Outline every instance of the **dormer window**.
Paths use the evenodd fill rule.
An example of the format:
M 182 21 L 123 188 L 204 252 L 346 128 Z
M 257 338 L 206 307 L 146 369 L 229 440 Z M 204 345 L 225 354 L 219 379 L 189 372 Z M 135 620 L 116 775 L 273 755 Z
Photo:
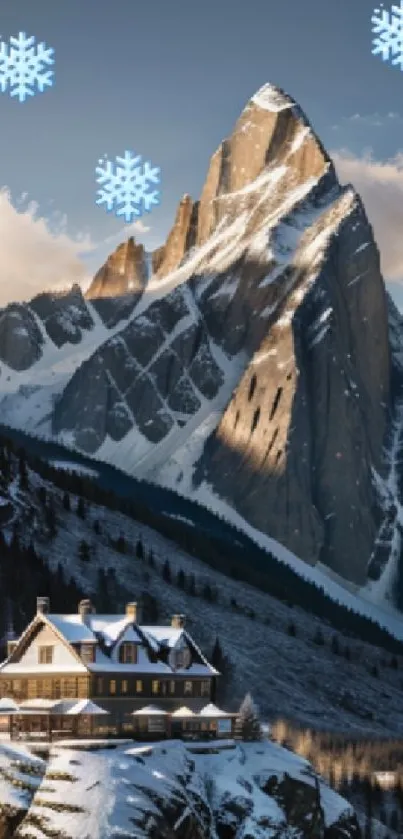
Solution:
M 119 659 L 120 663 L 127 664 L 137 664 L 137 645 L 133 643 L 129 642 L 123 642 L 120 647 L 119 652 Z
M 187 669 L 190 665 L 192 660 L 191 653 L 188 647 L 184 646 L 185 647 L 177 647 L 172 649 L 169 656 L 169 663 L 172 669 L 175 670 Z

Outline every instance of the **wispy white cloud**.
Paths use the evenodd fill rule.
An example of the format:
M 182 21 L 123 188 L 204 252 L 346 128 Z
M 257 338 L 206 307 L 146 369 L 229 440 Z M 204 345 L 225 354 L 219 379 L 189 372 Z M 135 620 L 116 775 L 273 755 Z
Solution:
M 111 250 L 121 241 L 131 235 L 147 233 L 149 229 L 140 221 L 124 227 L 102 242 L 95 242 L 88 233 L 73 237 L 68 232 L 67 219 L 59 213 L 53 213 L 49 219 L 41 215 L 38 205 L 34 202 L 27 204 L 27 194 L 22 195 L 18 202 L 13 203 L 9 190 L 5 188 L 0 191 L 0 305 L 13 301 L 25 300 L 42 290 L 66 288 L 77 282 L 85 287 L 91 278 L 88 261 L 91 257 L 95 260 L 98 251 Z
M 345 149 L 331 152 L 339 178 L 342 183 L 351 182 L 362 198 L 369 220 L 373 227 L 376 240 L 380 251 L 382 271 L 386 280 L 403 283 L 403 152 L 399 152 L 391 159 L 384 161 L 375 160 L 369 150 L 358 157 Z
M 360 127 L 367 128 L 371 127 L 380 128 L 389 128 L 403 122 L 403 114 L 391 111 L 385 114 L 381 114 L 377 112 L 370 114 L 364 114 L 356 113 L 347 117 L 345 117 L 338 123 L 331 126 L 332 131 L 337 131 L 344 130 L 352 126 L 356 128 Z

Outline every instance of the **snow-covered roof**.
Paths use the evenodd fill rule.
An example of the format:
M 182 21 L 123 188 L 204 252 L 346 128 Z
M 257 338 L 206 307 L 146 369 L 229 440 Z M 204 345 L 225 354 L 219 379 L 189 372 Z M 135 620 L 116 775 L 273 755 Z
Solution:
M 68 663 L 57 665 L 57 672 L 75 673 L 102 672 L 148 673 L 157 675 L 170 674 L 174 671 L 177 676 L 193 676 L 205 677 L 219 675 L 217 670 L 211 666 L 185 629 L 171 626 L 138 626 L 133 620 L 133 616 L 127 614 L 113 615 L 90 613 L 83 618 L 80 613 L 70 614 L 59 614 L 50 613 L 38 615 L 27 628 L 19 640 L 29 637 L 29 633 L 36 627 L 38 618 L 49 624 L 67 645 L 94 644 L 96 649 L 95 661 L 83 663 L 80 659 L 78 653 L 74 652 L 75 660 Z M 181 638 L 191 647 L 199 660 L 193 661 L 189 668 L 174 669 L 162 654 L 164 648 L 172 649 L 180 643 Z M 43 664 L 21 664 L 12 653 L 0 666 L 2 672 L 14 675 L 43 672 Z M 138 645 L 137 663 L 122 663 L 119 659 L 119 642 L 130 642 Z M 157 660 L 150 662 L 149 649 L 156 653 Z M 53 669 L 56 673 L 56 664 Z
M 133 712 L 132 716 L 139 716 L 146 715 L 144 716 L 156 715 L 165 716 L 168 712 L 161 708 L 157 706 L 153 705 L 149 705 Z
M 10 663 L 9 664 L 7 658 L 0 666 L 1 672 L 11 675 L 25 674 L 26 675 L 43 673 L 43 665 L 36 664 L 34 665 L 28 665 L 20 662 Z M 84 674 L 88 672 L 88 670 L 86 666 L 78 661 L 70 664 L 57 665 L 57 668 L 53 668 L 53 673 L 62 674 Z
M 34 698 L 25 700 L 20 703 L 20 708 L 23 710 L 35 709 L 48 710 L 54 708 L 60 704 L 60 700 L 49 699 L 43 698 Z
M 171 716 L 174 717 L 179 718 L 194 717 L 195 713 L 187 707 L 186 706 L 182 706 L 174 712 L 173 712 Z
M 4 713 L 5 711 L 10 712 L 12 712 L 18 710 L 18 706 L 16 702 L 11 698 L 5 698 L 5 697 L 0 699 L 0 713 Z
M 168 626 L 141 626 L 141 630 L 148 636 L 152 636 L 158 643 L 166 645 L 172 648 L 175 646 L 181 636 L 184 632 L 184 628 L 176 628 Z
M 68 642 L 73 644 L 76 643 L 91 642 L 96 640 L 93 632 L 82 620 L 79 614 L 68 615 L 48 614 L 46 616 L 47 620 L 51 622 L 57 630 Z
M 109 712 L 92 701 L 88 699 L 82 699 L 74 704 L 66 713 L 69 715 L 77 715 L 81 714 L 88 715 L 101 715 L 108 714 Z
M 211 717 L 227 717 L 231 715 L 224 711 L 219 708 L 213 703 L 209 703 L 201 709 L 198 716 Z

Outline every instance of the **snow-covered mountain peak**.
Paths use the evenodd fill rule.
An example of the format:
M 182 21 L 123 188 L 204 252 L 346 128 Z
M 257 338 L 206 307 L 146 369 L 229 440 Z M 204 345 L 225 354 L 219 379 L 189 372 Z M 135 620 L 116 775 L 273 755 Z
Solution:
M 319 561 L 357 585 L 365 582 L 381 509 L 373 475 L 384 470 L 384 442 L 389 413 L 391 365 L 387 303 L 376 244 L 361 201 L 351 186 L 340 187 L 330 158 L 298 105 L 279 89 L 267 84 L 247 103 L 232 132 L 212 156 L 199 202 L 184 195 L 166 243 L 149 257 L 132 240 L 117 250 L 94 280 L 90 300 L 82 300 L 74 316 L 83 334 L 74 351 L 66 340 L 62 347 L 63 361 L 50 340 L 50 320 L 26 307 L 6 325 L 0 319 L 0 357 L 9 364 L 1 380 L 3 421 L 55 437 L 137 475 L 169 485 L 214 507 L 219 503 L 311 564 Z M 24 372 L 13 371 L 11 347 L 17 346 L 27 317 L 33 318 L 34 350 Z M 123 290 L 110 299 L 110 288 Z
M 295 101 L 280 88 L 270 83 L 265 83 L 254 95 L 250 100 L 261 108 L 274 112 L 278 112 L 296 105 Z

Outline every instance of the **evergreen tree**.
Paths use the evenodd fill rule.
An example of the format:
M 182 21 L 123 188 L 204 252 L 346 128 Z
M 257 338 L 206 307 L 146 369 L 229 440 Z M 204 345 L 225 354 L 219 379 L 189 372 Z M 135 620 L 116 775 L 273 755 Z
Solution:
M 176 580 L 177 587 L 183 590 L 185 589 L 186 581 L 186 577 L 185 573 L 182 568 L 180 568 L 177 573 Z
M 54 505 L 53 499 L 54 498 L 50 497 L 48 503 L 45 508 L 45 518 L 46 524 L 50 537 L 53 538 L 57 535 L 57 522 L 56 513 Z
M 97 581 L 95 601 L 97 610 L 100 613 L 107 613 L 110 609 L 110 599 L 108 591 L 108 583 L 106 574 L 103 568 L 99 568 L 97 574 Z
M 399 829 L 399 818 L 397 809 L 393 809 L 390 815 L 389 827 L 395 832 L 397 833 Z
M 333 635 L 332 638 L 331 644 L 331 648 L 332 652 L 336 655 L 340 655 L 340 648 L 339 641 L 337 635 Z
M 287 629 L 288 635 L 290 635 L 292 637 L 296 637 L 297 633 L 296 627 L 294 622 L 291 621 L 288 625 Z
M 144 549 L 143 544 L 141 538 L 139 538 L 136 545 L 136 551 L 135 551 L 137 559 L 143 560 L 144 558 Z
M 83 497 L 79 496 L 77 503 L 76 512 L 79 517 L 84 520 L 86 517 L 86 508 L 85 503 Z
M 119 553 L 124 554 L 125 554 L 126 550 L 126 542 L 123 534 L 120 534 L 117 540 L 116 545 L 116 549 Z
M 223 661 L 224 663 L 224 657 L 220 642 L 218 637 L 216 637 L 211 656 L 211 662 L 212 666 L 220 672 L 222 671 Z
M 344 657 L 347 659 L 345 660 L 351 661 L 351 651 L 349 646 L 347 645 L 345 645 L 343 651 Z
M 213 595 L 211 585 L 207 582 L 205 582 L 202 589 L 202 597 L 209 602 L 212 602 L 213 598 Z
M 148 554 L 148 562 L 151 567 L 155 567 L 155 559 L 153 551 L 151 547 Z
M 47 492 L 45 487 L 41 486 L 38 490 L 38 496 L 40 503 L 44 506 L 46 505 L 47 501 Z
M 160 619 L 160 609 L 159 604 L 157 599 L 147 591 L 143 591 L 141 598 L 142 607 L 143 613 L 143 620 L 142 622 L 146 625 L 157 625 Z
M 220 640 L 217 636 L 211 654 L 211 665 L 218 671 L 220 675 L 215 685 L 214 691 L 215 695 L 212 699 L 220 702 L 226 702 L 231 693 L 231 682 L 233 674 L 233 668 L 231 660 L 224 652 L 221 646 Z
M 84 540 L 81 540 L 78 547 L 78 551 L 79 559 L 83 562 L 88 562 L 90 559 L 90 547 L 88 543 Z
M 235 732 L 245 741 L 258 741 L 262 740 L 262 730 L 258 710 L 254 702 L 250 693 L 248 693 L 245 697 L 240 707 L 236 721 Z
M 322 630 L 320 626 L 319 625 L 316 629 L 315 634 L 313 640 L 314 643 L 319 646 L 323 646 L 325 643 L 325 639 Z
M 172 579 L 170 564 L 168 559 L 166 559 L 163 565 L 162 572 L 162 577 L 165 582 L 169 584 L 171 583 Z
M 100 535 L 101 533 L 101 527 L 100 523 L 98 519 L 95 519 L 93 522 L 93 528 L 94 532 L 96 535 Z
M 19 488 L 24 491 L 29 488 L 27 465 L 25 457 L 22 453 L 19 458 L 18 468 L 19 474 Z
M 365 839 L 372 839 L 372 829 L 373 809 L 373 805 L 372 788 L 371 783 L 369 779 L 366 779 L 364 786 L 365 810 L 365 826 L 364 835 Z
M 68 492 L 65 492 L 63 495 L 63 505 L 64 509 L 68 512 L 72 509 L 71 508 L 70 496 Z
M 188 586 L 187 590 L 189 595 L 194 596 L 196 596 L 197 593 L 196 588 L 196 579 L 194 573 L 191 573 L 188 577 Z

